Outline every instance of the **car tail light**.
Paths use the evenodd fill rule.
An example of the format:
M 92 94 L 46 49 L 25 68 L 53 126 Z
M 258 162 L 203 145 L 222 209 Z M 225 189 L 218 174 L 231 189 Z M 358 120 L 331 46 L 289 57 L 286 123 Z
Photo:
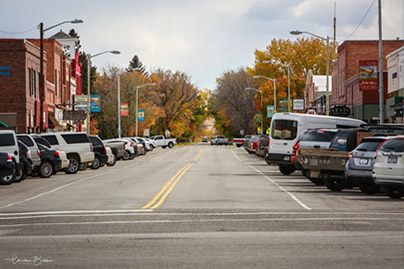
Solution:
M 293 155 L 296 156 L 297 154 L 298 149 L 299 151 L 300 145 L 300 141 L 297 141 L 293 147 Z
M 60 157 L 60 155 L 58 151 L 54 151 L 54 154 Z
M 105 146 L 104 149 L 105 154 L 107 154 L 107 150 Z
M 348 156 L 348 160 L 351 160 L 353 157 L 353 152 L 349 152 Z
M 132 144 L 131 142 L 130 147 L 133 147 L 133 143 Z
M 10 161 L 12 160 L 11 154 L 7 153 L 7 160 Z
M 91 144 L 90 143 L 91 152 L 95 152 L 93 150 L 93 145 Z
M 40 157 L 40 151 L 38 147 L 37 152 L 37 156 Z
M 382 145 L 386 143 L 386 142 L 390 140 L 391 139 L 387 139 L 381 143 L 376 150 L 375 160 L 377 158 L 378 152 Z

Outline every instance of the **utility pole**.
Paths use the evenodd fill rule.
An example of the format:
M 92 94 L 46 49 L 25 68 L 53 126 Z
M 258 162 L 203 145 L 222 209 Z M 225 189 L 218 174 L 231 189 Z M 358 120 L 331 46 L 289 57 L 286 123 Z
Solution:
M 381 0 L 378 0 L 378 6 L 379 36 L 379 62 L 378 60 L 379 68 L 379 115 L 380 121 L 379 119 L 380 124 L 384 124 L 384 95 L 383 74 L 383 70 L 382 41 L 382 23 Z

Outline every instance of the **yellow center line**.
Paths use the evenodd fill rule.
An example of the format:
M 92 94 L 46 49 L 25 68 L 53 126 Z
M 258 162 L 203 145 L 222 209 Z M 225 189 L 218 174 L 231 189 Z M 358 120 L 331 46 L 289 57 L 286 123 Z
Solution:
M 193 163 L 188 163 L 188 164 L 177 172 L 164 186 L 156 196 L 147 204 L 140 209 L 146 209 L 150 208 L 154 209 L 161 205 L 164 201 L 168 195 L 173 189 L 182 176 L 184 175 L 187 170 L 193 166 Z M 199 160 L 200 157 L 203 151 L 203 149 L 201 149 L 194 158 L 193 160 L 195 161 Z
M 170 181 L 165 184 L 165 185 L 157 195 L 146 205 L 141 208 L 142 209 L 146 209 L 148 208 L 155 203 L 169 186 L 183 170 L 187 168 L 190 164 L 190 163 L 188 164 L 177 172 L 170 180 Z
M 201 149 L 198 153 L 193 160 L 195 161 L 199 160 L 200 157 L 203 151 L 203 149 Z
M 173 189 L 182 176 L 186 173 L 185 172 L 193 166 L 193 163 L 191 163 L 187 168 L 182 171 L 182 172 L 177 178 L 171 186 L 167 191 L 155 205 L 150 208 L 153 209 L 154 209 L 161 205 L 164 201 L 168 195 Z

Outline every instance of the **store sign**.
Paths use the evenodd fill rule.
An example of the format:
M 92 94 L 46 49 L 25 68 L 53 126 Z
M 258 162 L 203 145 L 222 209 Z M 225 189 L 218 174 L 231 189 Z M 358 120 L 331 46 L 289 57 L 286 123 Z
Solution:
M 296 111 L 304 111 L 305 107 L 304 106 L 304 99 L 293 99 L 293 110 Z
M 101 112 L 101 95 L 91 95 L 90 102 L 90 112 Z
M 139 110 L 138 113 L 138 121 L 144 121 L 145 119 L 145 111 L 143 110 Z
M 120 106 L 120 110 L 121 116 L 128 116 L 129 114 L 128 107 L 128 103 L 121 103 Z
M 378 65 L 377 60 L 372 60 L 374 61 L 359 61 L 359 90 L 362 91 L 374 91 L 378 90 L 378 76 L 377 69 Z
M 74 95 L 74 110 L 82 110 L 87 111 L 87 95 Z
M 11 76 L 11 72 L 12 68 L 11 66 L 0 66 L 0 77 L 6 77 Z
M 330 109 L 330 116 L 348 117 L 350 114 L 350 108 L 346 106 L 335 106 Z
M 86 119 L 86 115 L 85 111 L 63 111 L 63 120 L 69 120 L 80 121 L 84 121 Z

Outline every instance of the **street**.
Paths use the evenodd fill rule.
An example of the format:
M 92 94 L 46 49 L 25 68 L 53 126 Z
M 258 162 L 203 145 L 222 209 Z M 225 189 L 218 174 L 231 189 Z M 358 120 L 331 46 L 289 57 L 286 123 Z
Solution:
M 365 195 L 355 188 L 333 193 L 323 186 L 315 186 L 297 171 L 289 176 L 282 175 L 276 166 L 268 166 L 263 159 L 234 146 L 212 146 L 202 143 L 188 146 L 177 146 L 172 149 L 158 148 L 144 156 L 128 161 L 119 161 L 114 167 L 104 167 L 97 170 L 87 169 L 71 176 L 61 172 L 48 179 L 29 177 L 22 182 L 0 187 L 0 268 L 14 268 L 36 266 L 53 268 L 404 268 L 404 201 L 393 200 L 383 194 Z

